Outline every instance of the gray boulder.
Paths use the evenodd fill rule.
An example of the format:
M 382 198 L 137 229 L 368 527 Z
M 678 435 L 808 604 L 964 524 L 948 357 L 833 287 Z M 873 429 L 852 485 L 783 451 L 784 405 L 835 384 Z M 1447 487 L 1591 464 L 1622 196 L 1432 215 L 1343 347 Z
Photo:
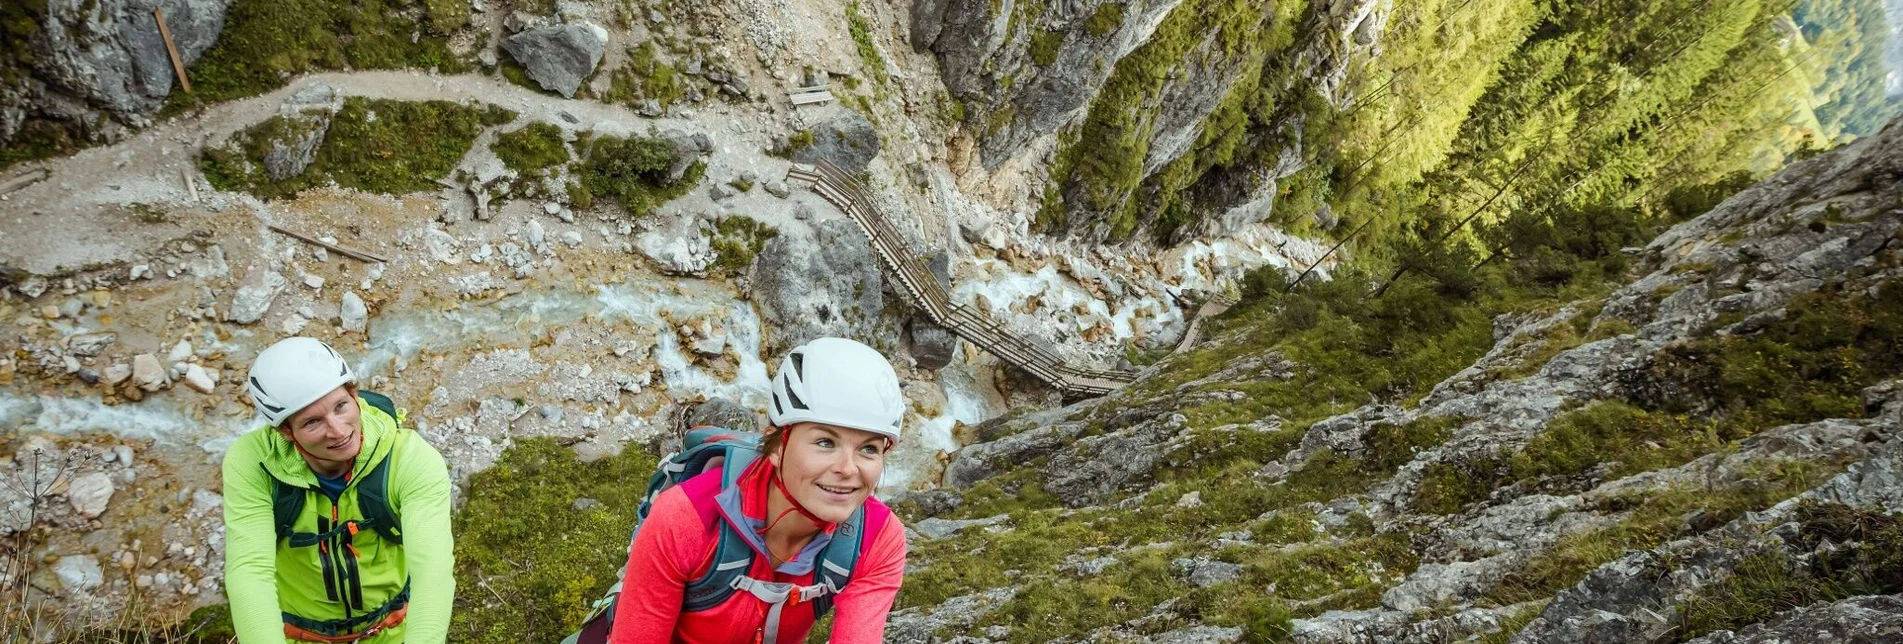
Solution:
M 163 104 L 176 81 L 169 56 L 155 24 L 153 8 L 161 8 L 182 62 L 189 66 L 211 47 L 221 32 L 230 0 L 99 0 L 88 2 L 42 2 L 43 16 L 29 11 L 21 18 L 38 26 L 38 38 L 23 45 L 33 52 L 24 65 L 26 74 L 0 90 L 0 145 L 7 144 L 29 118 L 37 117 L 72 125 L 86 136 L 115 138 L 127 127 L 143 127 Z
M 868 241 L 853 222 L 841 218 L 816 224 L 811 238 L 785 233 L 770 240 L 759 253 L 750 273 L 752 299 L 759 305 L 766 321 L 776 330 L 765 353 L 773 356 L 815 337 L 836 336 L 867 340 L 872 323 L 883 310 L 882 276 Z
M 810 164 L 824 159 L 849 174 L 855 174 L 864 170 L 880 151 L 881 141 L 871 122 L 861 113 L 841 107 L 833 107 L 834 114 L 812 129 L 813 145 L 795 151 L 792 156 L 793 161 Z
M 928 370 L 936 370 L 947 366 L 954 360 L 958 347 L 959 338 L 951 331 L 931 320 L 921 312 L 916 312 L 906 322 L 906 336 L 910 351 L 919 367 Z M 943 288 L 950 290 L 949 255 L 943 248 L 935 251 L 927 261 L 928 268 Z
M 580 22 L 557 25 L 535 26 L 524 29 L 504 40 L 503 48 L 526 69 L 527 74 L 545 89 L 572 99 L 584 80 L 592 74 L 602 58 L 608 39 L 606 30 L 592 23 Z

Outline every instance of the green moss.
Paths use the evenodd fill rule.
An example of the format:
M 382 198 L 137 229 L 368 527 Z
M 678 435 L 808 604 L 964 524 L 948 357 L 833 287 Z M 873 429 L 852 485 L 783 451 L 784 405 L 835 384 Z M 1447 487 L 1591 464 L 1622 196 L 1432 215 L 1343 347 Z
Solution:
M 653 41 L 648 41 L 628 50 L 629 60 L 611 74 L 611 89 L 604 98 L 609 101 L 622 103 L 636 109 L 643 107 L 648 100 L 655 100 L 663 110 L 677 102 L 685 95 L 688 77 L 670 64 L 660 60 L 658 56 L 658 49 Z
M 443 101 L 408 102 L 351 97 L 334 117 L 313 162 L 302 175 L 272 182 L 258 165 L 269 143 L 296 132 L 296 119 L 274 117 L 232 137 L 236 150 L 207 148 L 200 158 L 200 166 L 213 186 L 223 190 L 242 190 L 267 198 L 289 197 L 305 189 L 333 182 L 340 186 L 394 195 L 435 189 L 435 179 L 446 178 L 484 128 L 513 120 L 516 113 L 494 106 L 464 105 Z
M 1043 30 L 1032 37 L 1029 53 L 1034 63 L 1042 67 L 1048 67 L 1056 61 L 1066 34 L 1066 32 L 1059 30 Z
M 684 194 L 700 182 L 705 171 L 705 161 L 695 161 L 678 181 L 669 182 L 666 174 L 677 158 L 678 152 L 673 144 L 665 139 L 639 136 L 624 138 L 604 136 L 593 139 L 588 146 L 588 152 L 576 168 L 583 187 L 594 197 L 611 197 L 617 200 L 629 214 L 640 218 L 662 204 Z
M 846 5 L 845 11 L 848 21 L 848 28 L 862 62 L 880 87 L 887 85 L 889 81 L 885 62 L 878 52 L 870 23 L 862 13 L 859 0 L 853 0 Z
M 591 603 L 616 581 L 616 573 L 626 561 L 627 540 L 656 458 L 638 447 L 629 447 L 619 455 L 584 464 L 553 438 L 518 439 L 491 468 L 470 477 L 464 505 L 455 517 L 457 576 L 471 592 L 459 592 L 451 640 L 493 644 L 558 640 L 582 622 Z M 600 503 L 584 510 L 575 510 L 575 502 L 586 497 Z
M 551 123 L 535 122 L 515 131 L 503 133 L 497 136 L 491 148 L 498 158 L 510 169 L 526 175 L 541 174 L 554 167 L 566 164 L 572 159 L 564 141 L 561 128 Z
M 785 146 L 778 146 L 768 151 L 769 155 L 785 158 L 790 158 L 795 154 L 812 146 L 815 141 L 813 132 L 809 129 L 802 129 L 788 136 Z
M 511 58 L 505 57 L 498 61 L 497 70 L 504 79 L 512 84 L 545 94 L 558 95 L 558 93 L 545 89 L 537 82 L 528 76 L 527 70 Z
M 363 0 L 346 4 L 321 0 L 282 0 L 234 3 L 227 13 L 225 25 L 218 39 L 188 70 L 195 94 L 173 93 L 167 110 L 175 110 L 195 103 L 226 100 L 260 94 L 284 85 L 290 77 L 310 71 L 350 69 L 435 69 L 444 74 L 465 72 L 468 66 L 449 51 L 446 35 L 468 24 L 467 4 L 456 0 Z
M 1888 595 L 1903 592 L 1903 516 L 1838 504 L 1807 501 L 1797 509 L 1799 528 L 1794 545 L 1801 552 L 1816 551 L 1807 561 L 1797 560 L 1778 550 L 1769 550 L 1740 561 L 1731 576 L 1706 588 L 1684 608 L 1684 628 L 1674 634 L 1682 642 L 1717 630 L 1738 629 L 1791 609 L 1866 595 Z
M 1118 29 L 1122 24 L 1124 16 L 1124 4 L 1112 2 L 1100 5 L 1085 24 L 1087 32 L 1094 37 L 1102 37 Z
M 750 267 L 754 259 L 768 241 L 779 234 L 777 229 L 749 217 L 734 215 L 718 221 L 715 230 L 707 234 L 710 238 L 712 247 L 716 253 L 714 269 L 730 274 L 742 274 Z

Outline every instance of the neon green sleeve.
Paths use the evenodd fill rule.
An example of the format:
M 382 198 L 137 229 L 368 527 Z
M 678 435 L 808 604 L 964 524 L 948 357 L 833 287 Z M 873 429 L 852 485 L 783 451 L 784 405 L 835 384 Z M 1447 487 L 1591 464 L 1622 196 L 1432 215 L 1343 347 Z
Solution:
M 275 564 L 276 535 L 274 521 L 271 476 L 263 469 L 257 441 L 248 434 L 233 443 L 224 460 L 222 469 L 225 540 L 225 593 L 229 601 L 234 629 L 240 644 L 286 644 L 276 587 Z
M 453 605 L 455 582 L 453 577 L 454 555 L 450 516 L 451 500 L 448 468 L 442 456 L 419 435 L 407 430 L 404 437 L 409 440 L 392 471 L 392 496 L 398 500 L 406 563 L 411 585 L 410 603 L 404 630 L 406 644 L 443 644 L 447 637 Z

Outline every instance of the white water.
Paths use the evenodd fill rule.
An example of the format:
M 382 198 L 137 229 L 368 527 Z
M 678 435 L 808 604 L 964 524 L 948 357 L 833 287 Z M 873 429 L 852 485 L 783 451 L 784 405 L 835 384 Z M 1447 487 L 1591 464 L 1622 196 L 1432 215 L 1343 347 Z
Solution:
M 379 316 L 371 326 L 370 352 L 357 366 L 361 378 L 404 369 L 420 350 L 440 352 L 459 347 L 510 342 L 525 342 L 542 329 L 569 325 L 591 315 L 606 320 L 625 319 L 658 341 L 653 355 L 667 389 L 681 399 L 693 394 L 734 399 L 757 409 L 764 409 L 768 387 L 767 369 L 759 356 L 761 322 L 751 306 L 731 291 L 702 282 L 642 281 L 599 287 L 593 295 L 564 290 L 524 293 L 483 305 L 427 314 L 402 313 Z M 728 382 L 696 365 L 681 351 L 675 333 L 664 316 L 683 319 L 720 315 L 732 346 L 740 359 L 737 379 Z
M 179 408 L 173 399 L 160 394 L 140 403 L 106 405 L 100 399 L 46 396 L 25 397 L 11 394 L 0 394 L 0 429 L 71 436 L 89 433 L 100 433 L 126 438 L 168 443 L 201 441 L 208 451 L 219 453 L 236 436 L 252 427 L 253 420 L 249 415 L 229 417 L 211 415 L 197 421 Z
M 945 402 L 940 414 L 929 418 L 911 414 L 907 420 L 904 440 L 888 459 L 885 472 L 880 484 L 881 495 L 904 491 L 920 484 L 923 479 L 937 470 L 937 459 L 940 452 L 953 452 L 961 447 L 954 433 L 957 424 L 975 425 L 995 417 L 1005 411 L 1004 406 L 975 376 L 977 365 L 960 360 L 937 371 Z

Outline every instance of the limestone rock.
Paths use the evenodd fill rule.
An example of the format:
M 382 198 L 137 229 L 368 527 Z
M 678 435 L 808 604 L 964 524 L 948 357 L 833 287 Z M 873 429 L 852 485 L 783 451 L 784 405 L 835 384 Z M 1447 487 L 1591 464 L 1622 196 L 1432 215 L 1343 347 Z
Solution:
M 718 257 L 712 246 L 711 237 L 703 233 L 699 218 L 690 216 L 671 217 L 654 228 L 640 235 L 635 241 L 635 247 L 644 256 L 651 260 L 662 272 L 677 275 L 703 275 Z
M 187 367 L 182 381 L 190 388 L 203 394 L 211 394 L 215 392 L 216 383 L 209 373 L 200 365 L 190 363 Z
M 67 350 L 72 356 L 87 357 L 94 357 L 100 355 L 104 350 L 115 342 L 117 337 L 116 333 L 108 332 L 98 332 L 72 336 L 67 339 Z
M 76 592 L 90 591 L 101 586 L 103 582 L 103 573 L 96 558 L 86 555 L 68 555 L 60 558 L 53 568 L 54 574 L 63 589 Z
M 340 315 L 342 327 L 347 331 L 360 333 L 366 330 L 368 312 L 366 302 L 354 292 L 346 291 L 343 296 L 340 305 Z
M 695 405 L 686 415 L 687 429 L 698 427 L 716 427 L 739 430 L 753 430 L 760 427 L 761 421 L 755 412 L 725 398 L 714 398 Z
M 110 366 L 105 369 L 103 375 L 105 383 L 112 386 L 118 385 L 129 379 L 133 374 L 133 370 L 131 366 L 123 363 L 118 363 Z
M 158 359 L 153 354 L 140 354 L 135 356 L 132 365 L 132 375 L 134 383 L 147 392 L 156 391 L 169 383 L 169 375 Z
M 573 98 L 583 81 L 592 74 L 602 58 L 608 39 L 608 31 L 593 23 L 580 22 L 566 24 L 527 27 L 503 40 L 503 48 L 524 67 L 528 75 L 545 89 L 556 92 L 567 98 Z
M 252 324 L 261 319 L 268 311 L 272 302 L 288 283 L 283 276 L 273 271 L 255 271 L 247 279 L 245 284 L 238 289 L 227 309 L 227 319 L 238 324 Z
M 181 60 L 189 68 L 220 36 L 231 0 L 173 0 L 157 3 L 147 0 L 99 0 L 95 2 L 54 2 L 41 4 L 42 22 L 19 50 L 33 53 L 22 60 L 21 73 L 0 96 L 0 147 L 8 142 L 29 116 L 68 123 L 86 133 L 115 138 L 127 126 L 142 127 L 160 110 L 176 83 L 168 52 L 154 24 L 153 7 L 160 5 Z
M 315 111 L 311 113 L 277 117 L 255 132 L 253 136 L 263 136 L 264 155 L 260 163 L 272 181 L 281 181 L 301 175 L 316 158 L 318 149 L 327 133 L 331 120 L 329 112 Z
M 192 346 L 188 340 L 181 340 L 172 347 L 164 361 L 174 363 L 186 361 L 192 357 L 194 352 Z
M 101 473 L 90 473 L 73 479 L 67 490 L 67 497 L 75 512 L 86 519 L 96 518 L 104 513 L 115 491 L 114 484 L 108 475 Z

